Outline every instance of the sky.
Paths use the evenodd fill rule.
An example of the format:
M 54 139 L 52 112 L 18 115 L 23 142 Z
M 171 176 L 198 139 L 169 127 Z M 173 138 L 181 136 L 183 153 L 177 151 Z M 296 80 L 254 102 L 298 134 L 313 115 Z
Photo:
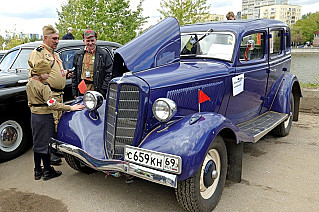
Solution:
M 42 0 L 0 0 L 0 35 L 5 35 L 5 30 L 12 32 L 35 33 L 42 34 L 42 27 L 45 25 L 50 24 L 54 25 L 58 21 L 57 10 L 61 11 L 61 5 L 67 1 L 65 0 L 44 1 Z M 237 11 L 241 11 L 241 0 L 207 0 L 207 3 L 211 4 L 210 14 L 225 14 L 229 11 L 233 11 L 236 15 Z M 156 10 L 160 8 L 160 0 L 144 0 L 143 5 L 143 16 L 149 16 L 148 23 L 143 27 L 145 28 L 159 22 L 160 13 Z M 302 6 L 302 14 L 319 11 L 319 0 L 288 0 L 289 4 Z M 132 10 L 134 10 L 139 2 L 139 0 L 130 0 Z M 61 35 L 67 32 L 60 32 Z

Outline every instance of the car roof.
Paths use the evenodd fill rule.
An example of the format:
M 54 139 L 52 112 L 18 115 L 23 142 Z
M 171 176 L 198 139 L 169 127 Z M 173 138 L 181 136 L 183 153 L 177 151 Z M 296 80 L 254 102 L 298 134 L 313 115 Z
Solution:
M 221 21 L 193 24 L 181 26 L 181 33 L 200 32 L 205 32 L 209 30 L 209 29 L 213 29 L 215 31 L 231 31 L 237 33 L 241 33 L 245 31 L 249 31 L 257 29 L 272 27 L 288 27 L 284 22 L 276 20 L 270 19 L 242 19 L 238 20 L 233 20 Z
M 83 40 L 60 40 L 58 46 L 56 50 L 58 50 L 62 48 L 76 46 L 84 46 L 84 44 Z M 34 41 L 36 42 L 32 42 L 19 45 L 9 50 L 15 50 L 21 48 L 28 48 L 33 49 L 39 46 L 44 41 Z M 112 46 L 119 47 L 122 45 L 114 42 L 104 41 L 98 40 L 96 44 L 98 46 Z

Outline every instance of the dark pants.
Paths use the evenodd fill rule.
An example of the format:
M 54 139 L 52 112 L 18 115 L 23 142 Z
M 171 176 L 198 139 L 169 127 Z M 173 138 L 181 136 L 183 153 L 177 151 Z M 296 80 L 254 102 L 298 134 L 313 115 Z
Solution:
M 53 115 L 51 114 L 33 114 L 32 112 L 31 117 L 31 127 L 32 131 L 33 143 L 34 158 L 35 168 L 38 169 L 41 167 L 41 158 L 43 162 L 43 164 L 45 169 L 49 168 L 50 164 L 49 143 L 51 137 L 55 137 L 55 129 Z

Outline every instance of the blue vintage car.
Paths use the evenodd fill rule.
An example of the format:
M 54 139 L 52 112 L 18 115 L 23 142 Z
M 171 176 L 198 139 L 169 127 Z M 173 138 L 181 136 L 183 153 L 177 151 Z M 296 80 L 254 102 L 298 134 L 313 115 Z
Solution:
M 51 144 L 53 148 L 66 153 L 65 159 L 72 168 L 81 172 L 90 173 L 97 170 L 116 176 L 123 174 L 140 178 L 175 188 L 177 199 L 181 206 L 190 211 L 211 211 L 217 204 L 221 196 L 226 179 L 237 182 L 241 181 L 243 142 L 256 142 L 269 132 L 282 137 L 289 133 L 293 121 L 298 121 L 298 111 L 301 92 L 298 80 L 290 71 L 291 54 L 290 41 L 290 31 L 287 25 L 280 21 L 263 19 L 257 20 L 241 20 L 222 22 L 216 22 L 188 25 L 180 27 L 177 20 L 173 18 L 167 18 L 117 50 L 114 57 L 113 79 L 110 83 L 106 101 L 98 92 L 90 91 L 76 101 L 87 106 L 84 111 L 64 113 L 59 124 L 57 139 L 52 139 Z

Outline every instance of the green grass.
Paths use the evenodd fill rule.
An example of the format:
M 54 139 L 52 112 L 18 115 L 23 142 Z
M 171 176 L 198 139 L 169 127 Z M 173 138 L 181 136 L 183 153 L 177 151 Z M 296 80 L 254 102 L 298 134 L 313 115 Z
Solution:
M 307 82 L 309 83 L 300 83 L 300 86 L 303 88 L 319 88 L 319 83 L 311 83 Z

